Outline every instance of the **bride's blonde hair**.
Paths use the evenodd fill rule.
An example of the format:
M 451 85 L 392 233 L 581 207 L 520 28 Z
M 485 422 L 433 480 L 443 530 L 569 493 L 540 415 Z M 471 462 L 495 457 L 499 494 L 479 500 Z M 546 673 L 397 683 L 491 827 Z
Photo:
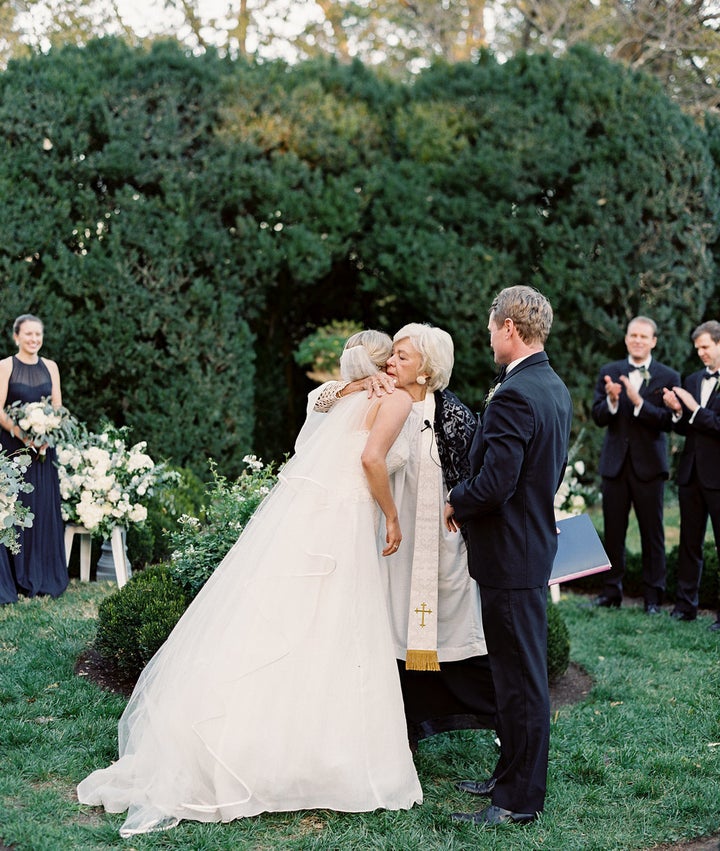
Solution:
M 340 366 L 342 378 L 349 381 L 360 379 L 372 374 L 384 368 L 386 363 L 392 352 L 392 340 L 386 333 L 371 329 L 367 329 L 350 336 L 346 342 L 340 361 Z

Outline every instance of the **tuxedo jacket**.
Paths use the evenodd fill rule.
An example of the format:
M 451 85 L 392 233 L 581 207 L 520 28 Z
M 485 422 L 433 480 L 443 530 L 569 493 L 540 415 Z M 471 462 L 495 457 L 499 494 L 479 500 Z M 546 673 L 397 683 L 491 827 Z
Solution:
M 457 521 L 466 526 L 469 544 L 469 572 L 480 585 L 501 589 L 537 588 L 547 584 L 557 549 L 557 535 L 553 502 L 566 466 L 573 404 L 567 389 L 550 365 L 546 354 L 543 350 L 526 358 L 507 375 L 490 400 L 477 428 L 470 451 L 471 476 L 453 488 L 450 497 Z
M 694 465 L 700 482 L 705 487 L 715 489 L 720 488 L 720 393 L 716 384 L 706 407 L 698 409 L 691 424 L 689 411 L 684 405 L 681 419 L 673 426 L 678 433 L 685 435 L 685 440 L 679 461 L 677 478 L 679 484 L 685 485 L 690 482 Z M 683 385 L 699 403 L 701 399 L 701 386 L 705 368 L 687 377 Z
M 606 396 L 604 376 L 609 375 L 612 380 L 619 383 L 620 375 L 629 375 L 629 361 L 625 359 L 606 364 L 601 368 L 595 388 L 592 409 L 592 418 L 596 425 L 607 428 L 602 447 L 598 469 L 601 476 L 611 478 L 619 476 L 628 455 L 632 464 L 634 472 L 640 480 L 647 481 L 659 477 L 668 478 L 668 458 L 666 433 L 672 429 L 671 416 L 663 402 L 663 389 L 680 385 L 680 376 L 678 372 L 653 359 L 649 366 L 650 380 L 642 383 L 639 392 L 644 401 L 638 416 L 634 416 L 634 407 L 623 390 L 620 396 L 617 412 L 613 414 L 609 409 Z

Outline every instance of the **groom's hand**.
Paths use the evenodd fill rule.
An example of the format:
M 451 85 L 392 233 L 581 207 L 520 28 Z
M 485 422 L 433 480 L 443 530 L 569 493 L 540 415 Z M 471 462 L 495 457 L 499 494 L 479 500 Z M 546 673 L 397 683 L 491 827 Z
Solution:
M 449 532 L 456 532 L 460 530 L 460 525 L 454 516 L 454 509 L 452 505 L 446 501 L 444 511 L 444 523 Z

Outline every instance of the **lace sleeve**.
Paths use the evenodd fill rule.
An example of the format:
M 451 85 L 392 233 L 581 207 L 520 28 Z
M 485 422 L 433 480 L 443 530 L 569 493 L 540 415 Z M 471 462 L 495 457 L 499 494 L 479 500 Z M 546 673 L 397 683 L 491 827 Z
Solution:
M 328 412 L 338 400 L 342 391 L 351 382 L 347 381 L 331 381 L 322 389 L 315 402 L 313 409 L 315 412 L 324 413 Z

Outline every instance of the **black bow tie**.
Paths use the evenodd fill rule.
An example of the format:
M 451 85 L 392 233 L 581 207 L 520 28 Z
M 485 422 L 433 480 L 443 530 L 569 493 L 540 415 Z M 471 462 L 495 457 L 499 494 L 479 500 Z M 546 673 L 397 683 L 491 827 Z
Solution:
M 629 372 L 632 372 L 636 370 L 640 371 L 644 371 L 646 367 L 643 365 L 638 366 L 630 364 L 629 368 Z
M 706 369 L 704 376 L 705 379 L 713 379 L 717 377 L 720 371 L 711 371 L 710 369 Z

